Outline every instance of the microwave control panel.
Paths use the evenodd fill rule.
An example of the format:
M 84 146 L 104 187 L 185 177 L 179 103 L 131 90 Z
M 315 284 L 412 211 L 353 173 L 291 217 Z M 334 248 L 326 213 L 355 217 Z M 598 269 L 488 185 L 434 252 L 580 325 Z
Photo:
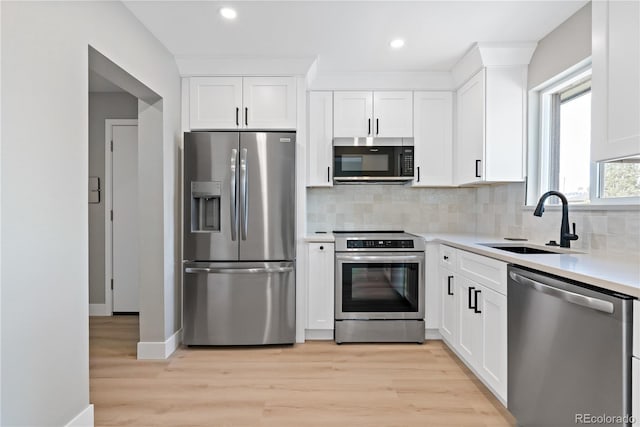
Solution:
M 391 249 L 398 248 L 414 248 L 414 240 L 347 240 L 347 249 L 376 249 L 380 248 L 384 249 L 387 248 Z
M 403 149 L 402 166 L 402 176 L 414 176 L 414 165 L 413 148 L 409 149 Z

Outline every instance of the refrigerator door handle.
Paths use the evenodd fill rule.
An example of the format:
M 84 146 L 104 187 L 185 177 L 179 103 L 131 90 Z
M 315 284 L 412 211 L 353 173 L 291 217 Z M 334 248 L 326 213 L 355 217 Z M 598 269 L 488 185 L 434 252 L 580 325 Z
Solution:
M 190 267 L 185 269 L 185 273 L 195 273 L 218 274 L 246 274 L 269 273 L 286 273 L 293 272 L 293 267 L 288 267 L 244 268 L 214 268 L 194 267 Z
M 240 166 L 240 192 L 241 216 L 242 214 L 241 223 L 241 234 L 242 240 L 247 240 L 248 218 L 248 168 L 247 149 L 243 148 L 241 151 Z
M 237 238 L 238 220 L 236 185 L 236 173 L 237 153 L 237 149 L 231 149 L 230 170 L 230 205 L 231 227 L 231 235 L 232 241 L 236 241 Z

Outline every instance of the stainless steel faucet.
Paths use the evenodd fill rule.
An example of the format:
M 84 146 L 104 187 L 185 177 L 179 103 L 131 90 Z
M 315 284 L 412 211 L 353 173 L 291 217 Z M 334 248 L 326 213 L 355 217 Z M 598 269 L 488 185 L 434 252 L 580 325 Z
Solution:
M 573 228 L 573 232 L 569 233 L 568 208 L 568 203 L 566 197 L 561 193 L 557 191 L 548 191 L 541 196 L 535 209 L 533 214 L 534 216 L 541 217 L 544 211 L 544 204 L 547 198 L 551 196 L 556 196 L 562 201 L 562 215 L 560 235 L 560 247 L 566 248 L 570 248 L 570 240 L 576 240 L 579 238 L 576 234 L 576 226 L 575 222 L 572 224 Z

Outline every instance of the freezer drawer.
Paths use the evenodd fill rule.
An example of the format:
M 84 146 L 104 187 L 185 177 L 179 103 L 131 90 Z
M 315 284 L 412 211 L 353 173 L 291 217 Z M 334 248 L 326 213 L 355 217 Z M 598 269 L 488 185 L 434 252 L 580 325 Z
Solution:
M 295 342 L 295 271 L 293 262 L 253 263 L 239 262 L 235 263 L 195 263 L 184 265 L 184 311 L 183 342 L 187 345 L 242 345 L 287 344 Z

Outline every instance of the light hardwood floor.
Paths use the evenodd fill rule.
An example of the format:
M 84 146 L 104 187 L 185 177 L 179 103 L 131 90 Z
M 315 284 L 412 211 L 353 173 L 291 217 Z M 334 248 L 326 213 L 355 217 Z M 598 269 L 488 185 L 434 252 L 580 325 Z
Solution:
M 90 379 L 91 401 L 95 406 L 95 426 L 279 426 L 343 426 L 347 427 L 366 426 L 512 426 L 514 421 L 507 411 L 440 341 L 428 341 L 424 345 L 410 344 L 351 344 L 337 345 L 332 342 L 309 342 L 289 347 L 215 348 L 181 348 L 167 361 L 137 361 L 135 357 L 138 338 L 138 319 L 135 315 L 90 318 Z

